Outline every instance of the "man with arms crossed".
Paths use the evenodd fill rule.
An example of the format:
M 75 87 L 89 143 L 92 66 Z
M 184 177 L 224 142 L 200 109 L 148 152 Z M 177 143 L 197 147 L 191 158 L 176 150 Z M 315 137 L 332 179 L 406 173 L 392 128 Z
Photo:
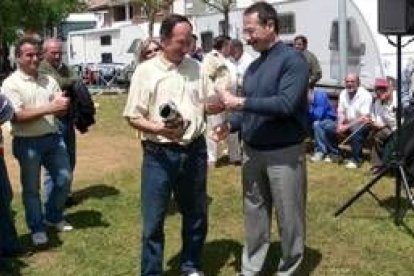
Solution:
M 10 100 L 15 110 L 15 116 L 11 122 L 13 139 L 13 153 L 20 165 L 20 176 L 23 190 L 22 192 L 27 224 L 31 231 L 33 244 L 37 246 L 46 244 L 48 240 L 45 229 L 45 224 L 50 225 L 60 231 L 69 231 L 73 229 L 64 219 L 63 214 L 65 202 L 68 194 L 69 184 L 71 180 L 71 171 L 65 145 L 58 131 L 56 116 L 62 115 L 67 111 L 69 100 L 62 93 L 57 82 L 51 77 L 38 73 L 40 52 L 37 40 L 29 37 L 20 40 L 16 46 L 16 55 L 19 68 L 5 80 L 2 88 L 4 93 Z M 49 196 L 45 201 L 43 214 L 39 192 L 40 188 L 40 176 L 41 166 L 48 170 L 54 183 Z
M 279 234 L 281 238 L 282 255 L 278 267 L 278 275 L 291 275 L 298 270 L 304 256 L 305 227 L 306 174 L 305 152 L 303 142 L 306 135 L 307 113 L 307 92 L 309 68 L 304 56 L 282 43 L 278 35 L 278 19 L 275 9 L 267 2 L 257 2 L 244 11 L 243 26 L 247 42 L 261 55 L 248 67 L 244 78 L 242 96 L 238 98 L 227 91 L 222 91 L 222 99 L 227 109 L 240 111 L 237 115 L 230 118 L 229 122 L 215 127 L 213 135 L 217 140 L 225 138 L 230 132 L 241 130 L 245 152 L 242 174 L 244 207 L 245 229 L 246 236 L 242 259 L 242 269 L 241 274 L 245 276 L 258 275 L 262 268 L 270 243 L 272 208 L 276 209 Z

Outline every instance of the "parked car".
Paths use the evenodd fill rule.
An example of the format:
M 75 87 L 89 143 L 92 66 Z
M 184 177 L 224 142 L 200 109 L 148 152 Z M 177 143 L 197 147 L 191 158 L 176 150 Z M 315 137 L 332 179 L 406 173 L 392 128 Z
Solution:
M 130 78 L 128 78 L 128 65 L 121 63 L 85 63 L 72 66 L 72 72 L 78 72 L 78 75 L 82 77 L 86 85 L 96 85 L 106 87 L 111 87 L 128 86 Z

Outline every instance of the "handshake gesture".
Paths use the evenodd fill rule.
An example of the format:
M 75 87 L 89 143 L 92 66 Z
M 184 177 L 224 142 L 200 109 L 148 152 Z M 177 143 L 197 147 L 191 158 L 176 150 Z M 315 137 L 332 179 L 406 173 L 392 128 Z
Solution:
M 219 98 L 221 104 L 224 108 L 222 109 L 232 111 L 238 111 L 242 109 L 243 108 L 245 99 L 241 97 L 238 97 L 232 94 L 227 90 L 222 90 L 216 89 L 216 92 Z M 222 141 L 222 140 L 226 139 L 230 132 L 230 127 L 229 123 L 225 122 L 218 125 L 214 126 L 211 134 L 212 139 L 216 142 Z
M 228 90 L 222 89 L 215 89 L 216 93 L 214 96 L 210 97 L 209 96 L 207 100 L 205 100 L 205 109 L 207 114 L 216 114 L 222 112 L 226 110 L 230 111 L 234 111 L 241 110 L 244 104 L 244 98 L 235 96 L 236 95 L 231 94 Z

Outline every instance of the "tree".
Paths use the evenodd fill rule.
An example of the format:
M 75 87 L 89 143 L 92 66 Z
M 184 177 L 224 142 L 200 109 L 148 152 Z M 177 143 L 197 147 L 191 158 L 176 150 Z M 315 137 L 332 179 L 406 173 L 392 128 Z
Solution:
M 229 36 L 229 25 L 230 27 L 229 20 L 229 15 L 230 9 L 232 4 L 235 3 L 235 0 L 201 0 L 202 2 L 211 7 L 217 10 L 223 14 L 224 18 L 223 35 L 228 36 Z
M 4 62 L 7 60 L 8 46 L 17 38 L 19 29 L 25 33 L 39 33 L 43 34 L 46 30 L 50 30 L 65 18 L 71 12 L 78 9 L 83 5 L 77 0 L 0 0 L 0 72 L 7 71 L 7 62 Z
M 43 32 L 47 28 L 51 28 L 55 26 L 71 12 L 79 8 L 82 4 L 77 0 L 1 0 L 0 11 L 0 40 L 9 42 L 14 40 L 17 34 L 17 30 L 20 30 L 32 32 Z
M 169 10 L 174 1 L 175 0 L 133 0 L 130 2 L 139 4 L 144 10 L 146 16 L 148 20 L 148 33 L 149 37 L 153 38 L 153 34 L 154 24 L 157 16 L 160 12 Z

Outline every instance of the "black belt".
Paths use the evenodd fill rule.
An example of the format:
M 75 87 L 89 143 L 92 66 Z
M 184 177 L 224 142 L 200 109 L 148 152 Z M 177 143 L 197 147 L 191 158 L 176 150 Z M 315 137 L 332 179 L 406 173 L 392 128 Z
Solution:
M 200 135 L 188 144 L 184 145 L 172 142 L 165 142 L 163 143 L 146 140 L 142 141 L 142 144 L 143 148 L 150 147 L 159 147 L 174 150 L 188 150 L 192 148 L 193 146 L 198 144 L 204 142 L 205 139 L 203 135 Z

